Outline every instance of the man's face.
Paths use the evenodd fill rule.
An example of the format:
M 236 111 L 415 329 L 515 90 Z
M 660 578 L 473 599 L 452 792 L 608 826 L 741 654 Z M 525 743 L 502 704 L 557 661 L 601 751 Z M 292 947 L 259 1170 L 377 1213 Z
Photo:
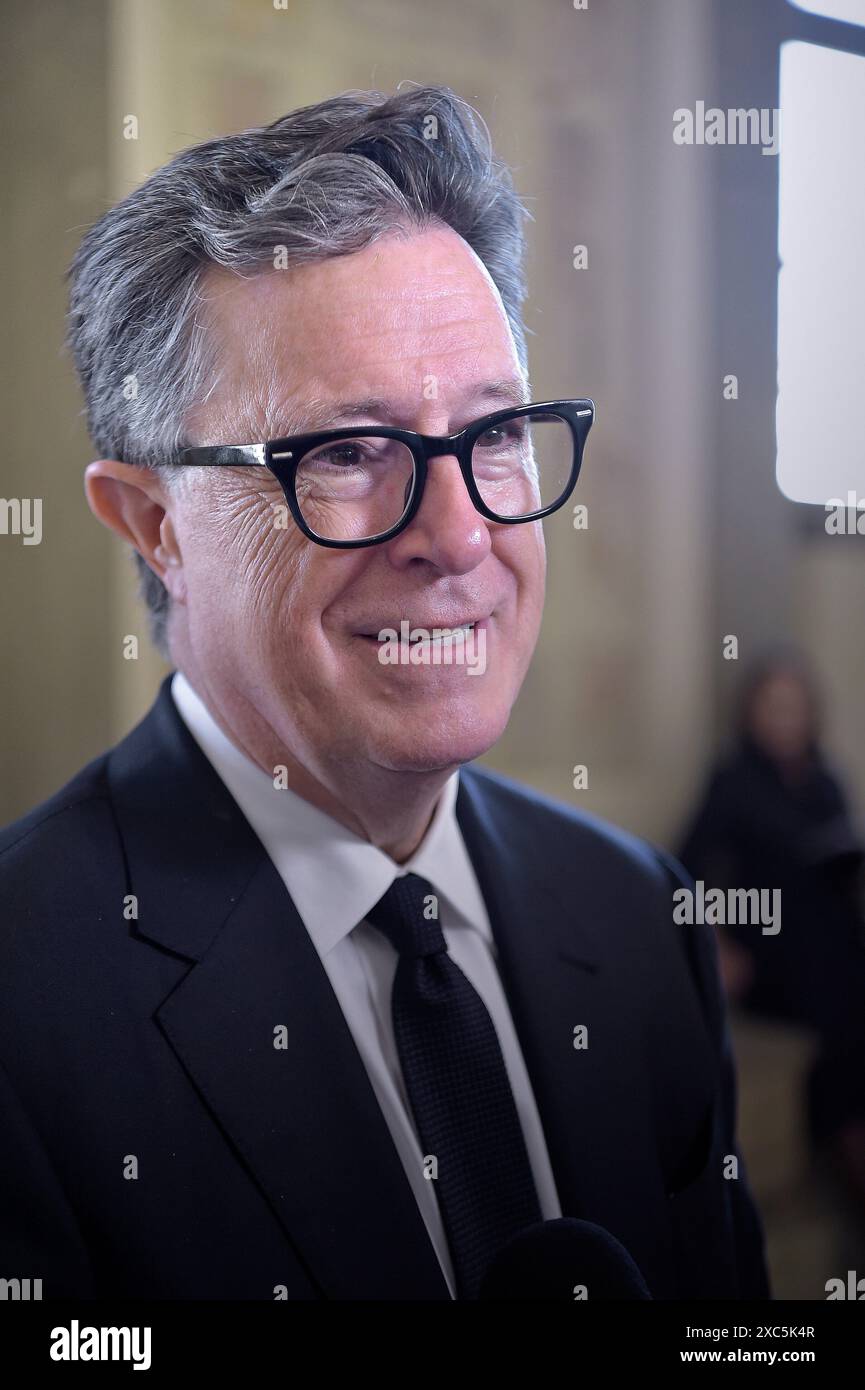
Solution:
M 300 763 L 330 783 L 334 767 L 366 765 L 417 772 L 454 767 L 487 751 L 504 729 L 536 643 L 543 603 L 545 556 L 540 523 L 500 527 L 484 519 L 472 505 L 454 456 L 431 460 L 422 506 L 410 526 L 389 543 L 352 551 L 329 550 L 307 540 L 286 514 L 281 487 L 265 469 L 190 470 L 169 503 L 182 556 L 180 665 L 187 649 L 211 697 L 250 703 Z M 351 255 L 247 278 L 212 271 L 206 287 L 206 323 L 225 350 L 218 387 L 188 424 L 192 443 L 249 443 L 308 428 L 310 407 L 316 409 L 314 428 L 385 424 L 443 436 L 509 403 L 489 388 L 513 381 L 514 403 L 520 403 L 521 374 L 502 302 L 486 271 L 463 240 L 445 228 L 389 237 Z M 483 622 L 486 666 L 482 674 L 465 664 L 382 664 L 376 633 L 405 621 L 427 630 Z M 373 413 L 346 415 L 343 405 L 374 398 L 387 404 Z

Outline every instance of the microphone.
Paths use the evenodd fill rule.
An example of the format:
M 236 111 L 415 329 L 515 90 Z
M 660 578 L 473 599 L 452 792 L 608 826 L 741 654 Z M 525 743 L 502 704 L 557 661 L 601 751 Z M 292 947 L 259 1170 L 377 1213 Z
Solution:
M 651 1300 L 652 1296 L 638 1267 L 624 1246 L 606 1230 L 593 1223 L 572 1218 L 559 1218 L 530 1225 L 510 1239 L 495 1255 L 481 1283 L 478 1295 L 479 1300 L 542 1300 L 546 1301 Z

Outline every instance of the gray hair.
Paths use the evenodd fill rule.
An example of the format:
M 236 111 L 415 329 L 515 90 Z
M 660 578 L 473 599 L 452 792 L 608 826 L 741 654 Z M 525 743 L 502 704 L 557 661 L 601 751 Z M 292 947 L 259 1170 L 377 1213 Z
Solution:
M 183 151 L 107 212 L 85 235 L 71 265 L 68 340 L 83 387 L 89 431 L 100 456 L 152 468 L 168 479 L 177 474 L 168 466 L 183 445 L 185 421 L 214 378 L 218 345 L 208 341 L 197 312 L 203 276 L 212 264 L 243 273 L 272 268 L 277 246 L 287 266 L 352 253 L 402 226 L 441 222 L 462 237 L 480 258 L 500 292 L 523 371 L 527 356 L 521 308 L 525 294 L 523 208 L 507 168 L 493 156 L 489 133 L 481 117 L 446 86 L 424 86 L 389 95 L 355 90 L 295 111 L 269 125 L 208 141 Z M 168 591 L 139 554 L 134 552 L 155 646 L 167 657 Z

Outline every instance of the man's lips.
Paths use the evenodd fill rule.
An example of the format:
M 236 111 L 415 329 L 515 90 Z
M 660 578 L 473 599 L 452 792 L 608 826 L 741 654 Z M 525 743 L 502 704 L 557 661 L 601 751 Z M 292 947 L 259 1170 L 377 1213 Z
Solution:
M 492 615 L 488 614 L 481 617 L 458 617 L 451 619 L 446 619 L 441 616 L 423 619 L 415 618 L 387 619 L 376 625 L 365 623 L 354 635 L 375 642 L 382 640 L 380 636 L 381 632 L 396 633 L 399 638 L 402 634 L 402 623 L 408 623 L 410 642 L 422 640 L 424 634 L 437 633 L 439 636 L 457 631 L 476 631 L 487 628 Z

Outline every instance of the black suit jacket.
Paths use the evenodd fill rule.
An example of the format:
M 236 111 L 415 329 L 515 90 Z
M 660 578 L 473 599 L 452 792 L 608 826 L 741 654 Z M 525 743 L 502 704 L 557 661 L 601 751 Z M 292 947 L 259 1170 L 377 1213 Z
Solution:
M 274 1299 L 443 1299 L 449 1296 L 423 1222 L 347 1025 L 312 943 L 269 857 L 176 712 L 166 680 L 150 713 L 115 749 L 91 762 L 63 790 L 0 834 L 0 979 L 0 1276 L 43 1279 L 43 1297 Z M 457 815 L 490 915 L 505 989 L 540 1112 L 563 1212 L 603 1225 L 630 1250 L 655 1297 L 767 1297 L 760 1228 L 741 1163 L 737 1180 L 724 1178 L 723 1156 L 735 1155 L 733 1070 L 710 930 L 673 925 L 671 896 L 681 870 L 636 839 L 480 769 L 461 771 Z M 578 1024 L 588 1028 L 588 1048 L 572 1045 Z M 274 1028 L 287 1029 L 288 1047 L 274 1048 Z

